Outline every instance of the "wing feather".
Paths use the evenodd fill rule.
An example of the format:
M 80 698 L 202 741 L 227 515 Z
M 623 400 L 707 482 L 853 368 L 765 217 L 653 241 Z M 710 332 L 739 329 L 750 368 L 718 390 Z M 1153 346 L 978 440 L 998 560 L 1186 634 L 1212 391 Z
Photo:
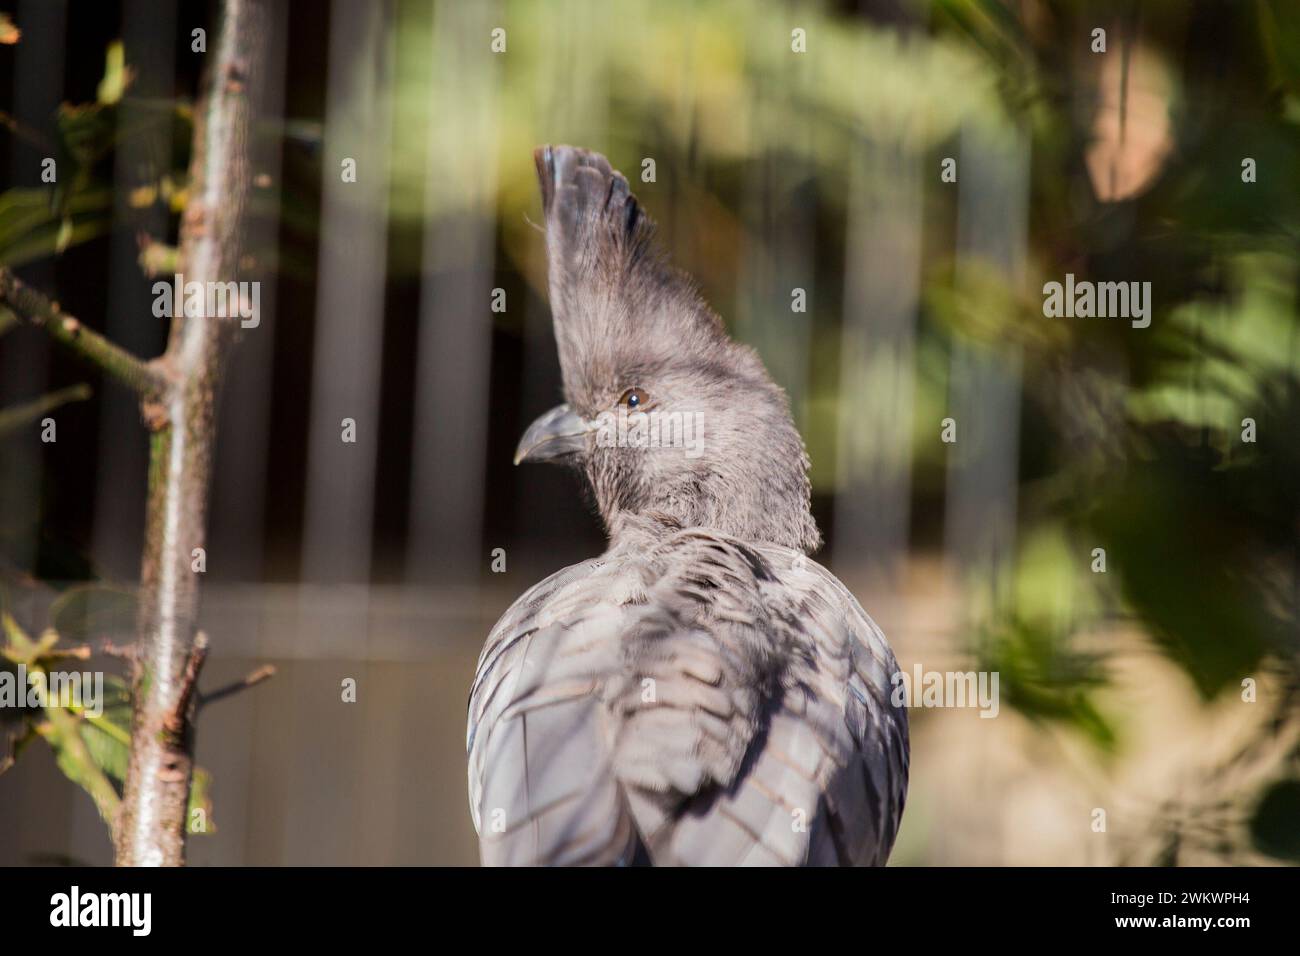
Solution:
M 834 576 L 796 552 L 769 546 L 753 547 L 709 530 L 689 529 L 647 547 L 617 551 L 559 572 L 525 594 L 501 619 L 483 650 L 470 699 L 468 740 L 471 805 L 485 863 L 514 864 L 630 863 L 645 857 L 660 865 L 784 865 L 883 864 L 892 846 L 905 799 L 907 772 L 907 712 L 890 704 L 890 676 L 898 669 L 884 636 Z

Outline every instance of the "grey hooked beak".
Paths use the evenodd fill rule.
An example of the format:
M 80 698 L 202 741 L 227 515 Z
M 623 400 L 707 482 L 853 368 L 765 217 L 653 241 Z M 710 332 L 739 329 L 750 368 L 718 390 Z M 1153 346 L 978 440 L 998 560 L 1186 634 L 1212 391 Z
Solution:
M 525 461 L 534 462 L 554 460 L 582 452 L 586 447 L 585 436 L 594 426 L 572 410 L 567 404 L 561 404 L 540 416 L 528 427 L 518 445 L 514 459 L 516 465 Z

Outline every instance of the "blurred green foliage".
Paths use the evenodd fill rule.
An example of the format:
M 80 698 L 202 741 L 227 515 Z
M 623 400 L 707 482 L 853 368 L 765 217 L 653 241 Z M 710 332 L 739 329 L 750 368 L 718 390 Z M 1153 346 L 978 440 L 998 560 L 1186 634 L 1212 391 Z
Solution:
M 875 151 L 888 148 L 935 175 L 924 188 L 920 310 L 916 320 L 911 484 L 913 509 L 941 511 L 952 472 L 934 423 L 951 412 L 950 359 L 958 347 L 1013 357 L 1021 376 L 1017 547 L 1004 568 L 987 568 L 966 586 L 972 654 L 1001 673 L 1009 702 L 1024 714 L 1075 728 L 1106 751 L 1123 743 L 1123 715 L 1102 713 L 1092 695 L 1106 680 L 1105 661 L 1075 648 L 1080 636 L 1126 618 L 1187 674 L 1190 688 L 1205 701 L 1278 667 L 1290 676 L 1300 671 L 1300 310 L 1296 253 L 1300 229 L 1300 32 L 1287 3 L 1116 4 L 947 0 L 920 6 L 910 29 L 885 26 L 828 5 L 761 2 L 545 4 L 516 0 L 479 14 L 432 14 L 424 3 L 401 4 L 392 198 L 398 227 L 413 231 L 488 202 L 499 222 L 499 255 L 543 292 L 530 152 L 537 143 L 567 141 L 600 149 L 632 176 L 644 156 L 657 159 L 658 182 L 636 187 L 677 253 L 741 336 L 752 334 L 755 308 L 788 323 L 788 302 L 742 302 L 734 247 L 756 261 L 778 255 L 746 212 L 747 194 L 771 167 L 793 169 L 800 200 L 814 205 L 816 289 L 807 392 L 796 396 L 820 494 L 850 494 L 835 466 L 845 370 L 840 365 L 843 284 L 853 268 L 844 224 L 854 201 L 853 167 Z M 964 136 L 1000 136 L 1009 128 L 1024 137 L 1030 151 L 1025 259 L 1011 270 L 953 251 L 960 190 L 937 184 L 940 157 L 959 154 Z M 1154 291 L 1152 324 L 1044 318 L 1041 287 L 1070 273 L 1091 281 L 1149 281 Z M 495 23 L 509 24 L 509 55 L 497 61 L 450 52 L 444 34 L 483 44 Z M 430 151 L 442 143 L 463 163 L 491 165 L 496 179 L 436 164 L 440 181 L 429 184 Z M 1108 30 L 1108 67 L 1088 46 L 1097 25 Z M 790 54 L 790 29 L 807 30 L 809 54 Z M 1120 192 L 1106 166 L 1137 169 Z M 1097 118 L 1110 101 L 1119 103 L 1114 132 Z M 991 597 L 989 578 L 1012 581 L 1008 598 Z M 1093 547 L 1106 550 L 1105 574 L 1090 567 Z M 1255 160 L 1256 179 L 1242 181 L 1245 157 Z
M 60 770 L 93 799 L 103 821 L 111 829 L 114 825 L 126 777 L 130 751 L 132 710 L 129 685 L 122 678 L 106 674 L 103 683 L 103 699 L 93 699 L 92 689 L 83 685 L 81 700 L 48 699 L 41 707 L 6 708 L 0 730 L 0 774 L 9 769 L 20 754 L 33 740 L 42 739 L 51 747 Z M 90 659 L 89 647 L 69 645 L 51 628 L 33 641 L 7 611 L 0 612 L 0 632 L 5 640 L 0 646 L 0 667 L 25 701 L 31 681 L 46 682 L 48 674 L 87 670 L 85 665 L 76 662 Z M 208 834 L 216 831 L 211 815 L 210 774 L 196 767 L 191 788 L 188 820 L 202 823 L 189 832 Z M 19 675 L 26 675 L 27 683 L 18 682 Z
M 853 268 L 843 225 L 854 199 L 853 166 L 880 147 L 937 173 L 941 156 L 960 155 L 962 137 L 1019 131 L 1029 146 L 1027 253 L 1017 270 L 952 252 L 960 189 L 926 185 L 912 428 L 913 508 L 941 510 L 950 468 L 934 424 L 950 411 L 950 355 L 958 346 L 1013 356 L 1023 372 L 1016 554 L 991 574 L 1014 581 L 1010 600 L 987 600 L 984 577 L 970 584 L 971 644 L 1012 680 L 1012 699 L 1034 715 L 1054 714 L 1110 747 L 1115 731 L 1087 695 L 1105 671 L 1071 649 L 1074 636 L 1119 616 L 1134 619 L 1207 700 L 1271 662 L 1297 668 L 1297 530 L 1300 519 L 1300 324 L 1295 247 L 1300 234 L 1300 33 L 1286 3 L 1097 4 L 1062 0 L 1014 6 L 992 0 L 946 0 L 922 6 L 904 29 L 845 14 L 833 5 L 764 2 L 556 4 L 509 0 L 473 13 L 408 1 L 399 7 L 391 209 L 398 229 L 419 230 L 488 202 L 499 223 L 500 254 L 542 291 L 539 245 L 527 219 L 536 206 L 530 152 L 540 142 L 571 141 L 603 150 L 625 171 L 655 157 L 659 181 L 637 187 L 709 297 L 744 337 L 735 261 L 717 248 L 741 245 L 754 260 L 773 255 L 745 212 L 746 192 L 770 164 L 792 166 L 814 205 L 817 280 L 808 390 L 797 398 L 819 493 L 848 494 L 834 465 L 845 369 L 839 368 L 841 286 Z M 1044 318 L 1041 285 L 1068 273 L 1093 281 L 1150 281 L 1154 298 L 1152 324 Z M 466 53 L 497 24 L 508 24 L 508 56 L 493 59 Z M 1107 196 L 1105 162 L 1146 169 L 1121 196 Z M 1116 134 L 1096 119 L 1109 97 L 1120 104 Z M 1107 29 L 1109 62 L 1089 47 L 1096 26 Z M 790 29 L 806 30 L 809 54 L 791 55 Z M 1107 573 L 1093 573 L 1088 557 L 1095 546 L 1107 550 Z M 747 303 L 778 321 L 788 302 Z M 1242 159 L 1256 161 L 1256 181 L 1243 182 Z

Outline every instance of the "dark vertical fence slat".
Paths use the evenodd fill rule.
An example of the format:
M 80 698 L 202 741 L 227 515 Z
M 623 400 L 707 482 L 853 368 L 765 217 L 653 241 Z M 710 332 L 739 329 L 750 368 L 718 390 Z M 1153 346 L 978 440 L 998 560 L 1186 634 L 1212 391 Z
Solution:
M 263 78 L 261 120 L 265 132 L 252 140 L 250 160 L 254 178 L 252 201 L 259 211 L 251 216 L 244 245 L 251 279 L 259 282 L 260 324 L 241 332 L 236 360 L 231 363 L 223 389 L 208 541 L 209 572 L 223 581 L 258 581 L 263 575 L 263 520 L 269 494 L 272 507 L 283 507 L 279 482 L 266 480 L 278 287 L 282 138 L 277 132 L 284 117 L 288 5 L 274 4 L 270 10 L 272 32 L 267 60 L 272 72 Z
M 381 359 L 385 301 L 395 8 L 392 2 L 365 4 L 336 0 L 331 4 L 322 201 L 305 518 L 302 557 L 303 600 L 296 628 L 298 640 L 313 647 L 315 662 L 288 667 L 277 690 L 293 702 L 283 762 L 289 778 L 286 801 L 295 811 L 281 819 L 280 858 L 316 863 L 353 857 L 359 816 L 357 777 L 347 772 L 363 746 L 362 702 L 366 700 L 364 664 L 369 636 L 368 582 L 371 570 L 374 490 L 379 431 Z M 356 596 L 345 613 L 325 616 L 314 612 L 320 594 L 341 589 Z M 358 681 L 358 704 L 342 703 L 341 682 L 346 677 Z M 344 442 L 343 419 L 355 421 L 355 442 Z M 355 159 L 355 183 L 344 180 L 342 163 Z M 322 776 L 334 782 L 322 788 Z
M 1012 558 L 1015 544 L 1021 363 L 1018 347 L 975 344 L 959 339 L 954 342 L 948 410 L 957 423 L 957 441 L 949 458 L 949 479 L 946 512 L 946 547 L 955 567 L 965 573 L 977 568 L 992 571 Z M 958 257 L 993 268 L 1013 289 L 1023 280 L 1026 264 L 1028 185 L 1028 145 L 1023 132 L 1009 126 L 1000 137 L 967 128 L 962 137 L 959 166 L 961 183 L 958 229 Z M 986 582 L 1000 592 L 1007 582 Z
M 945 548 L 966 599 L 962 606 L 995 615 L 1008 611 L 1011 599 L 1011 569 L 1016 543 L 1021 362 L 1018 346 L 968 342 L 956 338 L 951 358 L 948 415 L 956 421 L 957 441 L 950 447 L 945 522 Z M 1020 130 L 1009 125 L 997 135 L 970 128 L 963 130 L 959 162 L 960 184 L 957 249 L 959 260 L 990 267 L 1014 289 L 1023 279 L 1026 263 L 1029 169 L 1027 139 Z M 1005 820 L 995 817 L 974 841 L 969 839 L 953 852 L 970 854 L 967 859 L 998 861 L 1007 844 L 998 834 Z M 971 782 L 972 792 L 962 796 L 986 806 L 998 805 L 1004 780 L 999 774 L 980 773 Z M 959 621 L 965 634 L 979 634 L 977 620 Z M 986 746 L 996 749 L 998 744 L 986 741 Z M 958 648 L 974 649 L 968 642 Z
M 92 556 L 101 575 L 131 581 L 138 573 L 143 536 L 148 450 L 147 432 L 140 427 L 140 412 L 135 396 L 111 385 L 99 393 L 100 424 Z M 160 353 L 166 340 L 168 321 L 152 315 L 152 293 L 138 263 L 137 229 L 146 229 L 154 238 L 165 239 L 169 215 L 160 203 L 147 210 L 128 209 L 121 199 L 114 213 L 104 331 L 108 338 L 136 355 L 151 357 Z M 140 97 L 175 97 L 175 43 L 177 13 L 175 1 L 159 3 L 148 0 L 125 0 L 121 33 L 135 76 L 132 92 Z M 115 154 L 114 195 L 120 197 L 171 170 L 173 141 L 171 124 L 156 124 L 146 133 L 138 132 L 121 140 Z M 118 129 L 136 128 L 145 116 L 129 96 L 118 107 Z
M 23 0 L 14 14 L 24 30 L 24 41 L 15 48 L 13 116 L 19 123 L 44 129 L 62 97 L 67 4 L 48 0 Z M 39 502 L 44 466 L 43 448 L 35 431 L 28 437 L 9 436 L 0 459 L 0 522 L 8 531 L 6 543 L 12 563 L 23 570 L 33 569 L 37 554 Z M 31 336 L 20 349 L 11 342 L 0 342 L 0 406 L 30 399 L 47 391 L 49 345 L 44 336 Z M 10 851 L 0 858 L 0 865 L 26 862 L 20 854 L 31 849 L 32 834 L 24 834 L 32 817 L 24 812 L 0 813 L 0 846 Z M 14 138 L 10 164 L 10 182 L 19 188 L 39 185 L 41 157 L 29 145 Z M 50 805 L 42 803 L 49 791 L 32 776 L 22 776 L 18 799 L 23 806 L 66 822 Z M 23 274 L 37 288 L 54 288 L 54 268 L 47 262 L 28 265 Z M 102 862 L 111 861 L 111 848 L 105 848 Z
M 267 214 L 251 216 L 244 250 L 254 259 L 249 276 L 260 283 L 260 324 L 243 332 L 235 360 L 230 365 L 222 398 L 208 542 L 209 571 L 217 581 L 257 582 L 263 580 L 263 520 L 269 492 L 272 506 L 279 507 L 277 484 L 266 481 L 278 282 L 282 136 L 271 134 L 256 137 L 250 145 L 254 204 L 270 206 Z M 252 799 L 252 754 L 260 735 L 257 700 L 243 694 L 234 701 L 204 711 L 197 739 L 196 763 L 204 768 L 222 767 L 212 822 L 221 831 L 220 839 L 193 838 L 189 846 L 191 862 L 201 865 L 245 865 L 250 816 L 257 812 Z M 205 615 L 216 648 L 240 647 L 206 664 L 205 685 L 220 686 L 237 680 L 262 663 L 246 656 L 256 644 L 261 621 L 248 614 L 232 628 L 215 615 Z M 262 79 L 260 117 L 268 131 L 283 122 L 288 38 L 288 6 L 280 3 L 269 8 L 270 30 L 266 63 L 273 69 Z

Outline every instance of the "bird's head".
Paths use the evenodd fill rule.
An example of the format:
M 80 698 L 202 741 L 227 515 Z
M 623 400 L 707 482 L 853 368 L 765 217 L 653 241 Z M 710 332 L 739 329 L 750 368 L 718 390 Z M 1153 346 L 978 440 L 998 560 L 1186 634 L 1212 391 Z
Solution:
M 571 462 L 585 472 L 608 530 L 614 535 L 629 515 L 670 527 L 708 526 L 747 540 L 768 542 L 811 553 L 821 542 L 809 508 L 808 459 L 782 390 L 772 381 L 755 351 L 729 339 L 719 317 L 701 300 L 691 280 L 668 264 L 654 241 L 654 227 L 629 190 L 627 182 L 601 155 L 572 147 L 548 145 L 534 152 L 545 213 L 550 295 L 566 402 L 539 417 L 525 432 L 515 460 Z

